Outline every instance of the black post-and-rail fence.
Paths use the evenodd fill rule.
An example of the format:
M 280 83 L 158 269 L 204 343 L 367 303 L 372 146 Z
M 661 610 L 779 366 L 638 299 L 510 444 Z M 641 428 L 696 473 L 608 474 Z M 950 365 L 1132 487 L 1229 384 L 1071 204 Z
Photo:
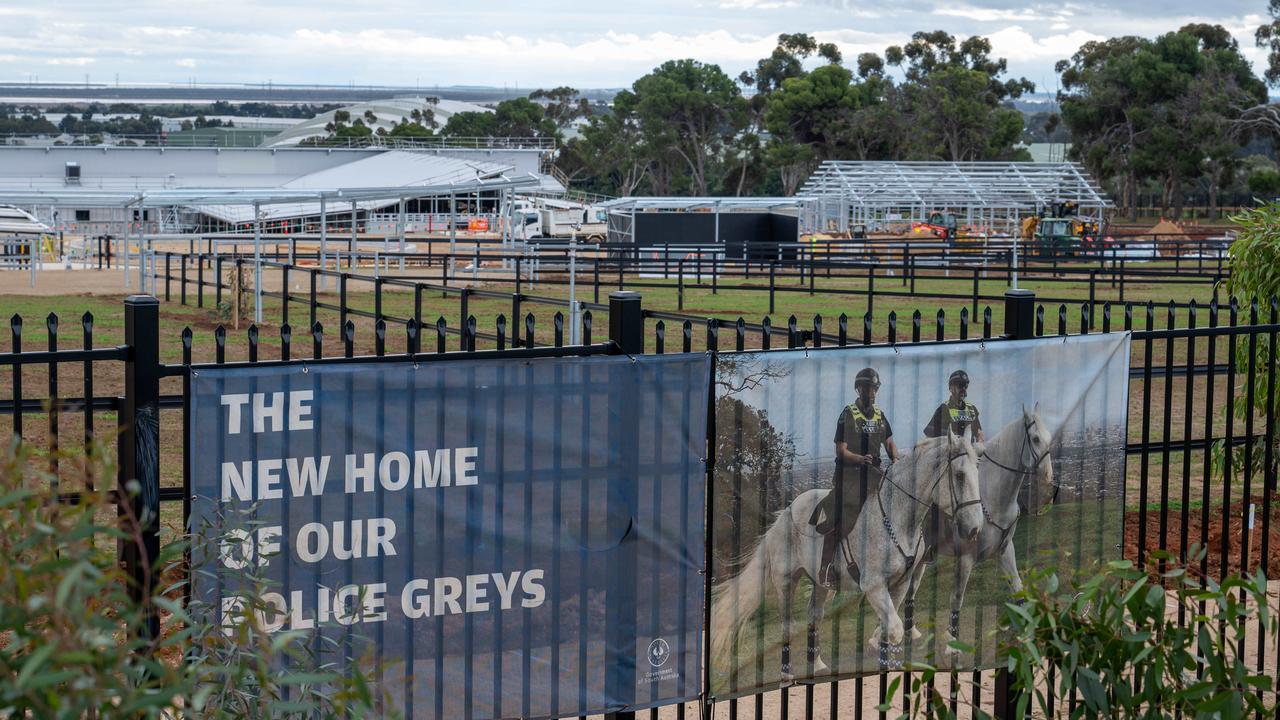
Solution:
M 1072 265 L 1033 261 L 1025 264 L 951 262 L 930 266 L 905 250 L 900 256 L 838 258 L 811 253 L 766 262 L 718 257 L 651 257 L 639 253 L 576 257 L 573 278 L 583 308 L 603 309 L 602 296 L 615 290 L 675 292 L 675 310 L 683 313 L 689 292 L 744 293 L 767 298 L 770 315 L 791 296 L 821 296 L 840 303 L 861 301 L 873 314 L 878 300 L 963 302 L 976 319 L 983 305 L 1003 302 L 1003 290 L 1015 277 L 1039 288 L 1041 302 L 1052 304 L 1143 302 L 1152 298 L 1153 288 L 1186 287 L 1188 296 L 1218 298 L 1229 272 L 1220 255 L 1206 265 L 1148 267 L 1122 258 L 1083 258 Z M 568 299 L 537 294 L 539 290 L 563 292 L 571 281 L 567 249 L 546 250 L 535 256 L 480 251 L 478 246 L 471 256 L 371 251 L 347 253 L 262 252 L 256 262 L 253 255 L 156 252 L 146 277 L 153 294 L 184 305 L 253 308 L 255 267 L 260 263 L 264 280 L 261 298 L 278 304 L 282 324 L 289 322 L 291 304 L 309 309 L 308 323 L 315 323 L 318 311 L 336 311 L 341 324 L 349 316 L 405 322 L 410 316 L 383 313 L 384 292 L 414 292 L 413 318 L 422 324 L 423 293 L 437 293 L 460 298 L 458 333 L 468 316 L 468 299 L 510 299 L 513 321 L 521 316 L 522 303 L 568 306 Z M 348 296 L 374 294 L 373 307 L 357 307 Z M 1053 294 L 1054 287 L 1074 288 L 1076 296 Z M 513 293 L 497 289 L 496 285 L 513 286 Z M 1187 300 L 1177 300 L 1176 308 L 1187 309 Z
M 249 326 L 242 345 L 220 325 L 208 339 L 187 328 L 169 339 L 162 331 L 159 301 L 149 296 L 126 298 L 123 342 L 103 346 L 88 312 L 80 319 L 81 347 L 63 348 L 65 329 L 54 314 L 45 318 L 45 348 L 23 345 L 28 326 L 18 315 L 10 319 L 11 351 L 0 354 L 0 366 L 9 366 L 7 397 L 0 398 L 0 411 L 14 435 L 51 450 L 74 447 L 77 434 L 86 448 L 105 447 L 100 441 L 115 436 L 119 482 L 138 480 L 143 492 L 129 497 L 138 516 L 152 518 L 141 533 L 142 543 L 121 548 L 121 557 L 142 594 L 154 580 L 146 565 L 158 556 L 162 519 L 178 513 L 162 509 L 189 502 L 179 438 L 165 433 L 183 425 L 161 420 L 181 410 L 190 369 L 204 363 L 358 362 L 376 359 L 430 361 L 491 356 L 548 356 L 619 351 L 619 343 L 657 353 L 887 343 L 1002 341 L 1010 338 L 1133 331 L 1124 555 L 1140 563 L 1156 550 L 1169 551 L 1182 562 L 1197 562 L 1207 577 L 1261 567 L 1269 573 L 1276 476 L 1274 403 L 1277 335 L 1280 329 L 1276 303 L 1239 305 L 1235 300 L 1186 307 L 1124 304 L 1037 305 L 1034 294 L 1012 291 L 1006 298 L 1003 333 L 993 327 L 990 305 L 977 317 L 963 310 L 954 322 L 945 313 L 825 318 L 725 322 L 664 312 L 622 312 L 620 303 L 639 303 L 633 293 L 616 293 L 600 308 L 609 313 L 608 339 L 593 329 L 591 307 L 583 314 L 580 345 L 568 347 L 563 313 L 556 313 L 552 343 L 538 342 L 537 317 L 518 306 L 530 298 L 515 297 L 511 327 L 503 316 L 493 322 L 492 349 L 476 349 L 480 323 L 470 314 L 455 329 L 443 320 L 424 324 L 417 318 L 375 317 L 373 353 L 357 353 L 356 309 L 340 307 L 340 353 L 325 353 L 326 328 L 317 320 L 300 333 L 286 322 L 279 327 L 278 357 L 263 353 L 264 328 Z M 711 709 L 734 717 L 841 715 L 841 696 L 858 698 L 848 715 L 857 718 L 876 713 L 861 701 L 882 698 L 887 687 L 884 675 L 798 686 L 714 704 Z M 997 715 L 1010 716 L 1013 701 L 1003 672 L 973 672 L 969 700 Z M 1280 647 L 1267 648 L 1265 634 L 1240 640 L 1255 644 L 1258 670 L 1280 668 Z M 1261 509 L 1261 532 L 1233 538 L 1231 528 L 1244 528 L 1255 509 Z M 1266 409 L 1238 415 L 1227 410 L 1264 397 Z M 180 345 L 179 362 L 161 361 L 171 342 Z M 1197 559 L 1190 554 L 1197 544 L 1210 552 Z M 62 485 L 58 491 L 70 496 L 78 489 Z M 446 339 L 458 335 L 457 350 Z M 683 704 L 671 711 L 683 718 Z M 1076 697 L 1058 699 L 1074 705 Z

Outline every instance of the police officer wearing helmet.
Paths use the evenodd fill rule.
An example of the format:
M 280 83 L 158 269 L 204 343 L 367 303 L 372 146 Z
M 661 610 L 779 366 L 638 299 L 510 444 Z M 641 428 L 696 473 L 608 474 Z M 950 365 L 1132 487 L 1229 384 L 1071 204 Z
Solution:
M 950 397 L 938 407 L 928 424 L 923 430 L 923 434 L 928 437 L 941 437 L 950 430 L 959 437 L 963 437 L 970 432 L 972 441 L 979 444 L 985 441 L 977 408 L 967 400 L 967 392 L 969 385 L 969 377 L 963 369 L 952 372 L 949 378 L 948 385 Z
M 864 368 L 855 375 L 856 402 L 844 408 L 838 420 L 834 438 L 835 448 L 835 469 L 833 487 L 814 512 L 811 522 L 824 537 L 820 575 L 824 583 L 834 587 L 836 574 L 830 571 L 838 542 L 852 531 L 866 497 L 878 489 L 885 457 L 891 462 L 897 462 L 898 450 L 892 438 L 893 431 L 888 418 L 875 402 L 880 385 L 878 373 L 873 368 Z

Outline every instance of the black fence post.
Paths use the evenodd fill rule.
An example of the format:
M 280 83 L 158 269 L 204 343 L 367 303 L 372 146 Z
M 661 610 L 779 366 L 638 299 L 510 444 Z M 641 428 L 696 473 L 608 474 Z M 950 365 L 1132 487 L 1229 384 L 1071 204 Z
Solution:
M 1027 289 L 1010 289 L 1005 292 L 1005 337 L 1009 339 L 1026 339 L 1035 337 L 1035 293 Z M 1021 699 L 1020 692 L 1012 684 L 1007 665 L 997 669 L 995 681 L 995 708 L 994 717 L 1002 720 L 1006 720 L 1018 717 L 1018 705 Z
M 159 418 L 160 374 L 158 299 L 148 295 L 132 295 L 125 299 L 125 342 L 131 351 L 125 365 L 125 390 L 119 417 L 118 513 L 129 536 L 121 542 L 120 555 L 130 580 L 130 597 L 146 608 L 144 626 L 140 629 L 147 639 L 156 639 L 159 634 L 159 617 L 157 609 L 150 601 L 156 585 L 156 563 L 159 553 Z M 135 492 L 128 489 L 136 482 Z
M 1005 337 L 1009 339 L 1026 339 L 1034 337 L 1035 323 L 1035 292 L 1028 289 L 1010 289 L 1005 291 Z
M 641 297 L 639 293 L 631 291 L 614 291 L 609 294 L 609 339 L 617 344 L 619 351 L 632 355 L 641 354 L 644 350 L 644 340 L 643 336 L 644 324 Z
M 874 266 L 868 266 L 867 311 L 874 316 L 875 273 L 874 275 Z
M 973 270 L 972 285 L 972 316 L 977 317 L 979 312 L 980 292 L 980 270 L 976 268 Z
M 622 518 L 629 518 L 631 511 L 617 512 L 612 507 L 605 516 L 618 526 L 609 528 L 609 537 L 624 537 L 622 547 L 629 551 L 621 553 L 619 561 L 610 565 L 608 586 L 609 598 L 605 634 L 610 647 L 616 649 L 621 660 L 617 665 L 606 670 L 606 696 L 612 700 L 621 700 L 633 705 L 635 699 L 637 650 L 634 629 L 636 618 L 637 567 L 634 553 L 635 535 L 627 532 L 627 522 Z M 635 292 L 616 291 L 609 294 L 609 337 L 619 352 L 635 356 L 644 352 L 644 320 L 641 295 Z M 611 445 L 622 454 L 622 467 L 633 468 L 638 466 L 638 427 L 635 413 L 618 413 L 611 422 L 609 430 Z M 613 486 L 607 496 L 607 504 L 623 503 L 625 508 L 636 508 L 638 501 L 638 489 L 634 483 L 611 476 L 609 482 Z M 635 712 L 614 712 L 605 714 L 605 720 L 635 720 Z M 630 390 L 622 386 L 613 390 L 625 394 Z
M 197 258 L 197 308 L 204 308 L 203 299 L 205 283 L 204 278 L 204 270 L 205 256 L 200 254 Z
M 678 311 L 683 311 L 684 303 L 684 276 L 683 272 L 684 268 L 684 261 L 682 258 L 678 263 L 677 291 L 678 307 Z
M 770 262 L 769 267 L 769 314 L 771 315 L 775 313 L 776 265 L 774 262 Z

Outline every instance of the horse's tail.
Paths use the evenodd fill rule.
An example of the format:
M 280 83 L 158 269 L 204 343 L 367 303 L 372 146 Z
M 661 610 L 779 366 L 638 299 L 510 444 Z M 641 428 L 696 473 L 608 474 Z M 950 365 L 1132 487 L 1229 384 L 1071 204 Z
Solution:
M 789 531 L 790 523 L 790 507 L 781 512 L 756 546 L 745 566 L 734 576 L 720 584 L 713 592 L 710 634 L 710 657 L 713 662 L 728 658 L 741 627 L 759 608 L 769 587 L 770 555 L 769 547 L 771 538 L 776 542 Z

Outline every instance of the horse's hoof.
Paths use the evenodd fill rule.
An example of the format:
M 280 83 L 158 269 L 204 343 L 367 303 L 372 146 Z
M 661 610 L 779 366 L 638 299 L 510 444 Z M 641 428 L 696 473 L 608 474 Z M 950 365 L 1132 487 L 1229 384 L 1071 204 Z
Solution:
M 921 639 L 925 636 L 917 627 L 913 627 L 911 631 L 911 637 L 914 642 Z
M 828 675 L 831 671 L 828 665 L 820 658 L 815 660 L 813 667 L 813 674 L 816 676 Z
M 958 657 L 962 654 L 961 650 L 951 644 L 957 639 L 950 632 L 946 632 L 941 638 L 943 645 L 943 652 L 944 654 L 953 658 Z

